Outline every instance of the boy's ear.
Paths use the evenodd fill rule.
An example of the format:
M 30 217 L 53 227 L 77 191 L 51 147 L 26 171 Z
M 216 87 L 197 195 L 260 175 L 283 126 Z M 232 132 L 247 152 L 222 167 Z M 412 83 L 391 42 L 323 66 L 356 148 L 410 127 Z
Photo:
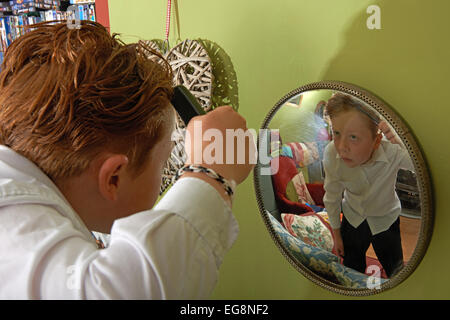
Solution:
M 382 133 L 377 133 L 377 135 L 375 141 L 374 150 L 378 149 L 379 146 L 381 142 L 382 138 Z
M 124 173 L 128 164 L 128 159 L 125 155 L 119 154 L 114 154 L 108 156 L 101 164 L 98 173 L 98 181 L 99 191 L 102 196 L 106 199 L 112 201 L 116 201 L 118 197 L 118 190 L 119 186 L 122 182 L 123 177 L 123 173 Z

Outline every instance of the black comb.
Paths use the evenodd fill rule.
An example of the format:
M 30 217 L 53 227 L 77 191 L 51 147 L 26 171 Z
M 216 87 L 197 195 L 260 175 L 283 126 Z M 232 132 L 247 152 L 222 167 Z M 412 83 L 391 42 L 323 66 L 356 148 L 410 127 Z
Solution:
M 183 121 L 187 125 L 192 118 L 199 115 L 205 114 L 205 112 L 198 101 L 185 86 L 179 85 L 174 87 L 174 93 L 171 102 Z

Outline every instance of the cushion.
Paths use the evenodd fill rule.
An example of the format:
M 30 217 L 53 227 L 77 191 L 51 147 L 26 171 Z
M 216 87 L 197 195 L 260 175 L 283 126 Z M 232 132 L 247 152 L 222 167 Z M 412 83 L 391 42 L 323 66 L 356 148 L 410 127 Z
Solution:
M 271 165 L 273 173 L 271 177 L 278 208 L 280 212 L 299 213 L 305 213 L 311 211 L 311 208 L 297 200 L 293 201 L 287 198 L 286 193 L 287 184 L 299 173 L 292 159 L 288 157 L 282 156 L 271 160 Z M 296 192 L 291 189 L 291 191 Z
M 275 158 L 279 156 L 280 156 L 280 142 L 278 141 L 272 141 L 270 145 L 271 150 L 270 153 L 271 158 Z
M 325 250 L 332 253 L 334 246 L 333 236 L 330 225 L 325 222 L 319 215 L 313 212 L 311 212 L 306 214 L 298 215 L 283 213 L 281 215 L 283 223 L 290 234 L 298 238 L 308 244 Z
M 286 193 L 286 198 L 294 202 L 299 202 L 299 198 L 293 182 L 292 180 L 287 183 L 286 188 L 285 195 Z
M 307 185 L 308 191 L 314 201 L 316 206 L 321 206 L 323 211 L 324 207 L 323 198 L 325 194 L 325 189 L 324 191 L 323 183 L 307 183 Z M 317 212 L 322 210 L 317 210 L 314 208 L 312 204 L 309 205 Z
M 267 212 L 274 230 L 283 246 L 290 252 L 293 257 L 303 265 L 311 270 L 328 279 L 335 279 L 334 273 L 331 268 L 332 261 L 333 262 L 339 263 L 339 257 L 326 250 L 316 247 L 310 245 L 291 235 L 271 214 Z
M 298 196 L 298 202 L 300 202 L 306 204 L 310 204 L 315 205 L 315 203 L 310 194 L 308 189 L 302 172 L 299 172 L 298 174 L 293 177 L 291 181 Z
M 333 262 L 331 264 L 331 268 L 334 273 L 336 277 L 342 285 L 349 288 L 362 289 L 379 289 L 381 285 L 387 281 L 387 279 L 384 279 L 379 276 L 380 275 L 374 274 L 370 276 L 359 272 L 351 268 L 349 268 L 339 263 Z
M 328 214 L 326 211 L 319 211 L 321 212 L 317 212 L 315 213 L 319 216 L 330 226 L 330 224 Z
M 301 167 L 305 167 L 315 162 L 320 158 L 318 146 L 316 142 L 303 143 L 299 142 L 290 142 L 292 143 L 283 144 L 281 147 L 281 155 L 284 155 L 293 158 L 297 166 Z

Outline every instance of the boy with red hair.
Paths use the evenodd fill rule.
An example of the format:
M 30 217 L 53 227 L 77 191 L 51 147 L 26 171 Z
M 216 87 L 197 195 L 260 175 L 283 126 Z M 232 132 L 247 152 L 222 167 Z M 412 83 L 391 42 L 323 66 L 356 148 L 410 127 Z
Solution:
M 147 59 L 148 49 L 139 44 L 125 44 L 99 24 L 83 21 L 79 29 L 69 29 L 66 24 L 41 23 L 10 45 L 6 53 L 0 76 L 0 254 L 1 298 L 36 299 L 178 299 L 207 298 L 214 287 L 222 258 L 237 237 L 238 227 L 230 208 L 231 200 L 220 182 L 203 173 L 193 172 L 183 175 L 152 210 L 160 189 L 162 171 L 173 145 L 170 139 L 174 124 L 175 111 L 170 103 L 173 89 L 171 69 L 166 61 L 155 52 L 155 59 Z M 221 107 L 199 118 L 204 128 L 247 129 L 245 120 L 229 107 Z M 249 175 L 252 164 L 208 166 L 226 179 L 240 183 Z M 107 248 L 99 249 L 91 230 L 110 234 L 110 243 Z M 196 145 L 203 149 L 208 144 L 202 141 Z M 192 151 L 187 147 L 188 161 Z M 193 131 L 190 123 L 186 130 Z
M 346 94 L 337 93 L 327 102 L 326 109 L 332 124 L 333 141 L 325 148 L 323 161 L 325 173 L 324 190 L 325 188 L 324 202 L 334 234 L 337 253 L 343 257 L 343 264 L 362 273 L 366 271 L 366 252 L 371 244 L 388 277 L 395 275 L 403 266 L 403 254 L 401 240 L 399 215 L 401 211 L 401 204 L 395 190 L 397 173 L 400 168 L 415 170 L 407 151 L 399 142 L 385 122 L 380 120 L 376 112 Z M 389 140 L 382 140 L 382 132 Z M 340 219 L 341 210 L 343 214 L 342 223 Z

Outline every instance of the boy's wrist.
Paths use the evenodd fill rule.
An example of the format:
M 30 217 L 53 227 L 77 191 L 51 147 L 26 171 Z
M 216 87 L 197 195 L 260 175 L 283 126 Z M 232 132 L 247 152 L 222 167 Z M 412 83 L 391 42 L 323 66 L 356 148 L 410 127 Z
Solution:
M 192 177 L 197 178 L 206 182 L 216 189 L 217 191 L 224 200 L 230 207 L 231 209 L 232 205 L 232 199 L 230 195 L 226 192 L 223 186 L 220 182 L 209 176 L 203 173 L 199 172 L 185 172 L 184 174 L 179 177 L 179 179 L 182 179 L 188 177 Z
M 333 228 L 332 231 L 333 229 L 333 234 L 336 236 L 342 237 L 341 236 L 340 228 Z

